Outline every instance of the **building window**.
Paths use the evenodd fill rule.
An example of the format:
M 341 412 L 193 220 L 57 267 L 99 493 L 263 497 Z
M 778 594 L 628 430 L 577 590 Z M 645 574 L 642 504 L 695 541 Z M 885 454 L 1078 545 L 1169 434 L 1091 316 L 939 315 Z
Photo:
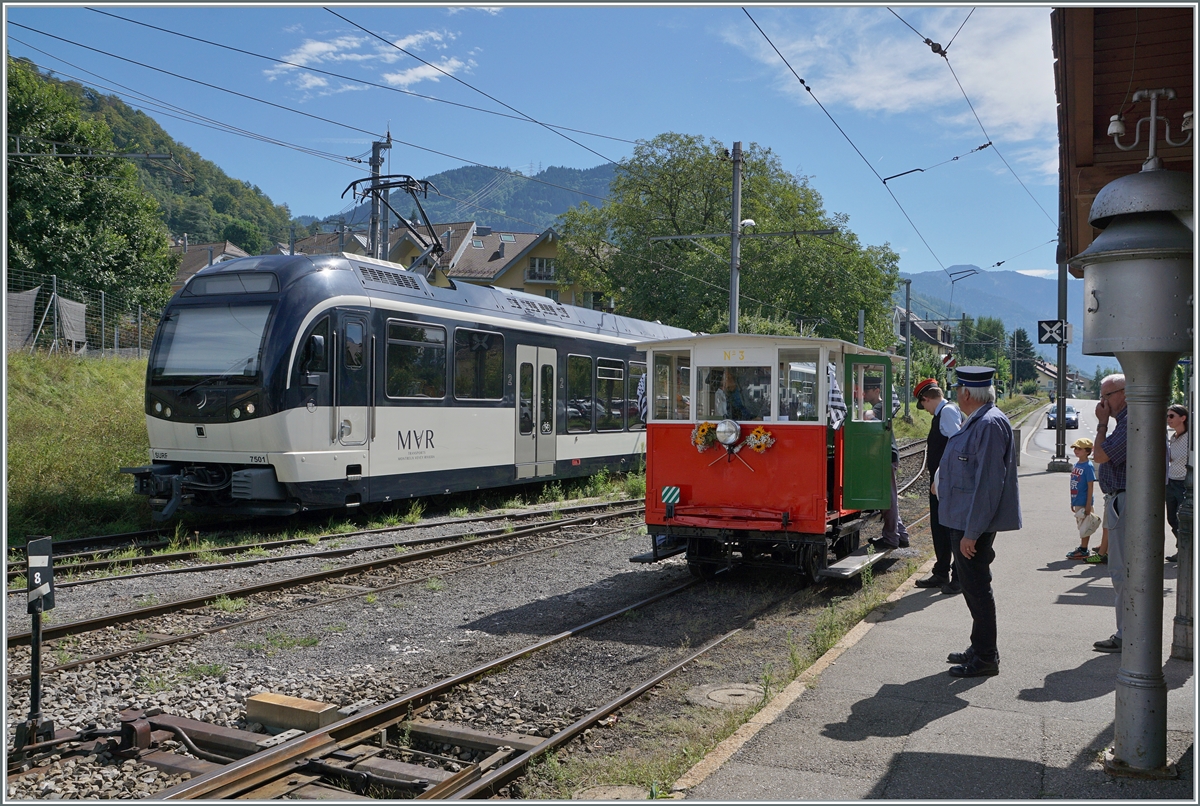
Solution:
M 500 237 L 501 242 L 511 243 L 515 243 L 515 235 L 511 234 L 501 234 Z
M 553 282 L 557 279 L 555 275 L 556 261 L 552 258 L 545 258 L 535 257 L 529 259 L 529 264 L 525 278 L 528 281 L 539 282 Z
M 603 292 L 596 291 L 582 293 L 583 301 L 582 307 L 597 310 L 606 310 L 606 300 Z
M 472 239 L 471 244 L 473 248 L 479 249 L 483 249 L 484 247 L 483 241 L 480 239 Z
M 427 326 L 414 322 L 389 320 L 387 332 L 385 392 L 390 397 L 444 398 L 446 379 L 446 333 L 444 328 L 436 326 Z
M 560 294 L 559 290 L 555 289 L 545 289 L 545 296 L 550 299 L 557 303 L 560 299 Z

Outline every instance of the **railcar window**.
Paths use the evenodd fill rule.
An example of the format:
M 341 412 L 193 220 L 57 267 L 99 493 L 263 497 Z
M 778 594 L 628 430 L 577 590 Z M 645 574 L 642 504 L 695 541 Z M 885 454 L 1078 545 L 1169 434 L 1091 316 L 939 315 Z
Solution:
M 364 331 L 362 323 L 352 322 L 345 325 L 345 366 L 350 369 L 358 369 L 362 367 L 363 359 L 363 341 Z
M 264 332 L 271 310 L 271 305 L 216 305 L 177 307 L 166 316 L 163 326 L 164 331 L 160 346 L 152 360 L 151 379 L 179 376 L 217 376 L 233 380 L 257 375 Z
M 418 323 L 389 320 L 386 354 L 386 394 L 390 397 L 431 398 L 443 398 L 445 394 L 446 376 L 446 333 L 443 327 L 422 325 Z
M 593 395 L 592 390 L 592 358 L 587 356 L 569 355 L 567 361 L 567 432 L 588 432 L 592 430 Z
M 186 287 L 185 296 L 261 293 L 273 293 L 279 290 L 278 280 L 275 274 L 267 272 L 242 272 L 194 277 Z
M 717 366 L 698 368 L 697 407 L 697 416 L 706 420 L 732 419 L 739 421 L 761 421 L 770 415 L 771 403 L 770 379 L 771 368 L 767 366 Z
M 868 421 L 891 420 L 892 412 L 883 412 L 882 387 L 885 370 L 883 364 L 855 364 L 853 386 L 849 407 L 851 420 L 857 422 Z M 894 404 L 897 398 L 893 392 L 892 397 Z
M 664 351 L 654 353 L 654 372 L 652 390 L 654 400 L 653 415 L 656 420 L 691 420 L 690 381 L 690 353 L 686 351 Z
M 778 420 L 783 421 L 816 421 L 818 408 L 818 388 L 817 365 L 819 358 L 819 350 L 811 348 L 803 349 L 783 349 L 779 350 L 778 385 Z
M 521 363 L 519 370 L 519 392 L 518 401 L 520 434 L 525 435 L 531 434 L 533 430 L 533 384 L 534 380 L 533 365 L 529 363 Z
M 541 368 L 541 384 L 540 395 L 541 401 L 539 419 L 539 432 L 543 435 L 551 435 L 554 431 L 554 367 L 550 364 L 543 364 Z
M 628 430 L 646 430 L 645 422 L 648 416 L 647 405 L 646 371 L 648 366 L 643 362 L 629 362 L 629 369 L 627 399 L 630 404 L 628 408 Z
M 327 351 L 329 346 L 329 316 L 322 318 L 312 330 L 305 344 L 301 359 L 300 367 L 302 372 L 328 372 L 328 363 L 327 352 L 322 352 L 314 355 L 314 345 L 313 336 L 320 336 Z
M 458 328 L 455 331 L 455 371 L 454 394 L 457 399 L 478 399 L 497 400 L 503 398 L 504 347 L 502 334 Z
M 625 376 L 623 360 L 600 358 L 597 360 L 596 377 L 596 427 L 598 431 L 618 431 L 623 429 L 625 414 Z

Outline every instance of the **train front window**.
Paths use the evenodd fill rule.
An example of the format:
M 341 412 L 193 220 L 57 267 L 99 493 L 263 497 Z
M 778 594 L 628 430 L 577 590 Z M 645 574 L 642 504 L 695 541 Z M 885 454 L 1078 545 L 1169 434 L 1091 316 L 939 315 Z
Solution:
M 225 305 L 176 307 L 164 318 L 159 346 L 151 357 L 151 382 L 178 383 L 185 378 L 222 378 L 235 382 L 255 378 L 259 372 L 264 333 L 271 310 L 271 305 Z
M 803 349 L 779 349 L 779 361 L 778 392 L 779 396 L 778 419 L 782 421 L 799 422 L 816 422 L 818 414 L 818 381 L 816 369 L 819 358 L 819 349 L 805 348 Z
M 697 416 L 704 420 L 732 419 L 738 421 L 761 421 L 770 416 L 771 408 L 770 388 L 771 370 L 769 366 L 716 366 L 718 367 L 698 367 L 697 406 Z

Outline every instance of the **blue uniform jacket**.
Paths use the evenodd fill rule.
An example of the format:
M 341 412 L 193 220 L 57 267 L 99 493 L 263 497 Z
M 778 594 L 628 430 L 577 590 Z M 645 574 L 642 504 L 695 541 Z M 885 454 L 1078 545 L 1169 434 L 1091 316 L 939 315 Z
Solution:
M 939 508 L 938 516 L 942 526 L 963 531 L 965 539 L 977 539 L 986 532 L 1018 530 L 1022 526 L 1019 500 L 1015 445 L 1010 424 L 1003 412 L 992 404 L 986 404 L 965 421 L 960 431 L 949 438 L 940 465 L 938 490 Z

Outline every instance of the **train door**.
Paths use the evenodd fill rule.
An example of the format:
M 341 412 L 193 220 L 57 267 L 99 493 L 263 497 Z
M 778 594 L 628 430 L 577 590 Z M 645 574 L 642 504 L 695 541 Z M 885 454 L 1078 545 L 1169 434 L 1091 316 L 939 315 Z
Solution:
M 335 356 L 337 377 L 334 383 L 335 441 L 338 445 L 348 447 L 365 447 L 369 444 L 371 417 L 371 390 L 372 356 L 369 321 L 365 312 L 341 310 L 339 314 L 337 346 Z
M 516 444 L 515 459 L 517 479 L 553 475 L 556 461 L 556 442 L 555 425 L 557 374 L 557 352 L 553 349 L 521 345 L 517 345 L 517 391 Z
M 843 507 L 847 509 L 867 510 L 888 509 L 891 504 L 892 469 L 891 460 L 892 416 L 891 385 L 891 364 L 887 359 L 874 356 L 846 355 L 844 359 L 848 413 L 843 429 Z

